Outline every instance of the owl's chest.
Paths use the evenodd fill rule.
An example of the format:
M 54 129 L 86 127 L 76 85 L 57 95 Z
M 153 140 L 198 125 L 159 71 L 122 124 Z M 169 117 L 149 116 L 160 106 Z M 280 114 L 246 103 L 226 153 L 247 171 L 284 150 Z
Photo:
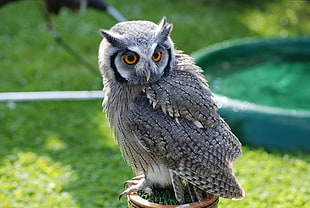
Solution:
M 126 130 L 128 125 L 128 116 L 130 115 L 131 111 L 131 106 L 135 99 L 140 94 L 142 90 L 139 88 L 131 88 L 121 85 L 107 83 L 104 87 L 105 97 L 103 102 L 103 106 L 106 112 L 110 125 L 112 129 L 119 129 L 119 131 Z
M 155 160 L 150 152 L 145 149 L 139 140 L 133 128 L 133 120 L 135 120 L 135 111 L 134 113 L 132 105 L 136 105 L 135 103 L 120 101 L 120 100 L 113 103 L 107 103 L 106 110 L 108 118 L 116 140 L 120 148 L 120 150 L 124 159 L 132 168 L 137 174 L 144 173 L 146 172 L 149 166 L 155 163 Z

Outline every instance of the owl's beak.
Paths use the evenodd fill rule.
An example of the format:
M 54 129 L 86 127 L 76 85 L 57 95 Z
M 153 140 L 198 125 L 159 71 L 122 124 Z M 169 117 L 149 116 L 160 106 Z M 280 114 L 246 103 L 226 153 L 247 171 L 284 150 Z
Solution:
M 151 76 L 151 73 L 148 69 L 146 72 L 146 81 L 148 82 L 149 81 Z

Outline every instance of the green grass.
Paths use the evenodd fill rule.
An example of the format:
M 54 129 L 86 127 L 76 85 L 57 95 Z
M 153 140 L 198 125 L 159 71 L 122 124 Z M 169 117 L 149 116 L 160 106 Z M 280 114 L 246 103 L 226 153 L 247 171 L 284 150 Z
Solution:
M 142 190 L 138 191 L 138 195 L 142 198 L 150 202 L 167 205 L 178 205 L 180 204 L 175 197 L 175 194 L 172 185 L 164 188 L 153 187 L 152 192 L 152 194 L 147 193 Z M 190 196 L 190 194 L 188 190 L 188 185 L 186 181 L 183 181 L 184 189 L 184 199 L 183 203 L 185 204 L 193 202 Z M 206 197 L 205 193 L 202 194 L 204 194 L 203 197 Z
M 4 102 L 0 104 L 0 208 L 38 207 L 51 208 L 73 208 L 126 207 L 126 200 L 118 201 L 118 194 L 123 190 L 123 182 L 133 176 L 131 170 L 122 160 L 117 145 L 110 133 L 105 116 L 101 109 L 101 100 L 87 101 Z M 231 39 L 253 36 L 258 37 L 280 37 L 310 34 L 310 7 L 309 3 L 298 1 L 248 1 L 185 0 L 130 1 L 112 0 L 110 2 L 129 19 L 148 19 L 158 22 L 164 14 L 174 24 L 173 37 L 177 47 L 189 53 L 213 43 Z M 29 0 L 9 5 L 0 9 L 0 91 L 89 90 L 97 90 L 102 88 L 100 75 L 95 76 L 77 62 L 58 45 L 47 31 L 39 10 L 39 1 Z M 220 207 L 282 207 L 309 207 L 310 155 L 305 153 L 293 153 L 267 152 L 263 150 L 243 147 L 244 154 L 233 166 L 237 175 L 247 194 L 243 201 L 220 200 Z M 65 40 L 96 68 L 97 64 L 97 48 L 101 39 L 98 32 L 99 28 L 109 28 L 116 22 L 106 14 L 88 10 L 79 15 L 74 15 L 65 9 L 58 17 L 53 17 L 53 21 Z

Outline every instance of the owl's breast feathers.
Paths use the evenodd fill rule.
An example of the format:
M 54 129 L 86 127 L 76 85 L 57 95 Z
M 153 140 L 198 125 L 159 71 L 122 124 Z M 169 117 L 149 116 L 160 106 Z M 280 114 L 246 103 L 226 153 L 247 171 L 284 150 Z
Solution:
M 177 60 L 176 67 L 168 76 L 163 78 L 158 82 L 152 84 L 145 88 L 144 92 L 131 104 L 128 117 L 131 131 L 135 136 L 146 151 L 161 164 L 165 165 L 177 175 L 206 192 L 227 198 L 242 198 L 244 194 L 242 189 L 238 183 L 229 166 L 237 157 L 241 155 L 240 143 L 230 130 L 228 126 L 223 119 L 219 116 L 217 107 L 208 88 L 206 81 L 200 73 L 201 69 L 193 64 L 192 59 L 186 55 L 178 55 Z

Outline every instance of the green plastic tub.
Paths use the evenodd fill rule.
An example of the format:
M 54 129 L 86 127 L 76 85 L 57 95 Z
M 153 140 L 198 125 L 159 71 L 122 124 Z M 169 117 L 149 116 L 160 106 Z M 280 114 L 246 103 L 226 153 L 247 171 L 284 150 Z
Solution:
M 220 113 L 229 124 L 234 132 L 244 144 L 272 149 L 295 151 L 297 150 L 310 151 L 310 38 L 288 38 L 284 39 L 249 39 L 225 42 L 208 47 L 198 51 L 192 54 L 195 59 L 197 64 L 203 68 L 211 89 L 215 95 L 215 99 L 220 109 Z

